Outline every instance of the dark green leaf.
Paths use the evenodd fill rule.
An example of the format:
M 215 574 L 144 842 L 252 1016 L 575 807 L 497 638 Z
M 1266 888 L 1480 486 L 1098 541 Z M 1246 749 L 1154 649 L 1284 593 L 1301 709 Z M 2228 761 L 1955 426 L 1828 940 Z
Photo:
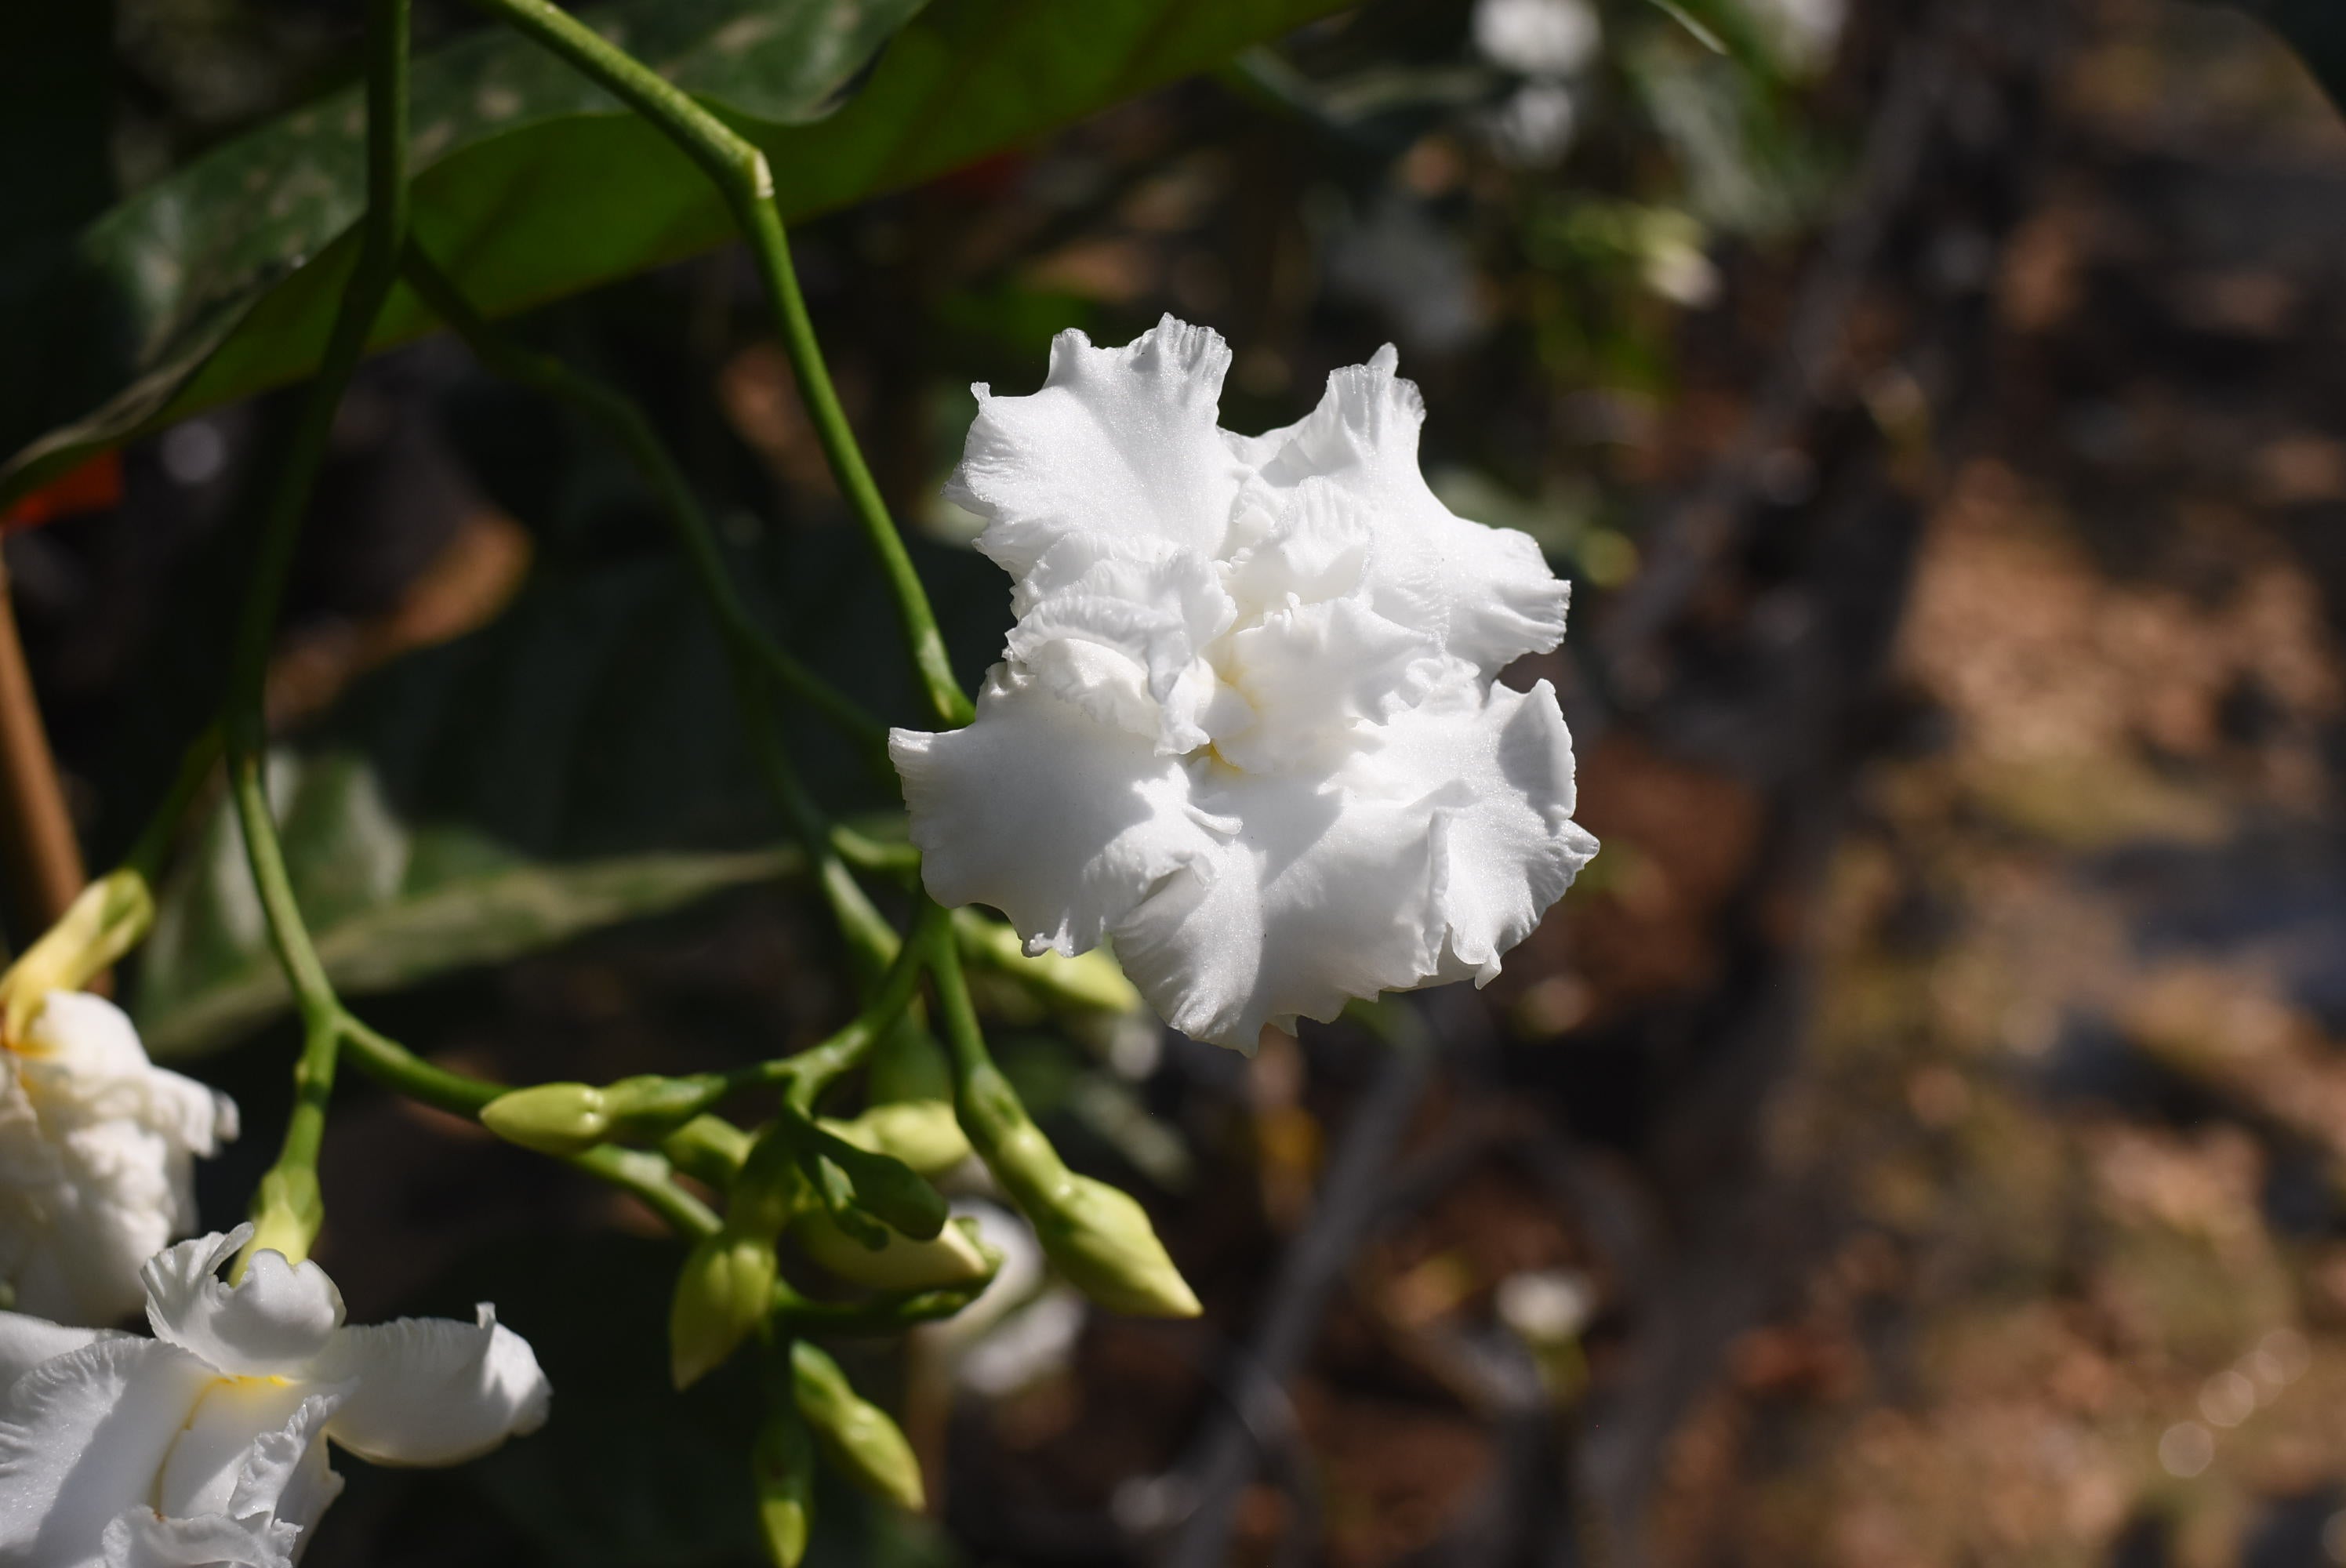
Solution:
M 769 154 L 782 212 L 793 219 L 915 183 L 1219 60 L 1335 7 L 1334 0 L 940 0 L 906 26 L 917 0 L 625 0 L 592 14 L 631 48 L 709 102 Z M 125 438 L 306 373 L 314 364 L 352 246 L 362 192 L 359 98 L 347 91 L 227 145 L 123 203 L 86 230 L 67 274 L 0 284 L 0 341 L 72 341 L 76 352 L 18 361 L 0 377 L 0 504 Z M 504 314 L 711 247 L 729 235 L 724 211 L 706 182 L 663 137 L 517 38 L 484 33 L 418 60 L 414 79 L 414 229 L 490 314 Z M 421 335 L 432 323 L 403 290 L 378 324 L 377 348 Z M 868 83 L 847 107 L 821 118 L 890 32 L 896 34 Z
M 372 767 L 360 755 L 331 753 L 279 759 L 270 776 L 297 891 L 329 972 L 346 995 L 383 991 L 456 968 L 498 962 L 621 921 L 660 913 L 719 890 L 784 875 L 800 862 L 792 850 L 616 855 L 568 863 L 536 862 L 467 827 L 453 824 L 410 825 L 393 814 Z M 286 1006 L 288 996 L 246 869 L 240 835 L 224 806 L 165 891 L 155 932 L 145 950 L 136 1009 L 147 1044 L 158 1055 L 182 1054 L 219 1044 Z

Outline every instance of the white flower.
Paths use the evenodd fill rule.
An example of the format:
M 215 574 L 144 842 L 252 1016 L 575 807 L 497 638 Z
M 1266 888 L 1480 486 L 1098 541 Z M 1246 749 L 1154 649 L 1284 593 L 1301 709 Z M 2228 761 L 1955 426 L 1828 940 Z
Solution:
M 1484 117 L 1484 125 L 1496 150 L 1507 162 L 1525 168 L 1552 166 L 1569 149 L 1577 124 L 1577 111 L 1572 89 L 1558 82 L 1535 80 L 1523 84 Z
M 1566 76 L 1576 74 L 1593 59 L 1601 42 L 1602 27 L 1595 7 L 1586 0 L 1477 0 L 1470 22 L 1475 47 L 1495 65 L 1529 76 Z
M 184 1076 L 152 1066 L 128 1018 L 109 1001 L 81 992 L 52 991 L 22 1037 L 0 1051 L 0 1274 L 19 1309 L 65 1322 L 92 1324 L 116 1321 L 138 1308 L 140 1265 L 194 1223 L 191 1161 L 237 1135 L 237 1108 L 228 1097 Z
M 215 1272 L 250 1236 L 250 1226 L 171 1247 L 142 1271 L 154 1339 L 60 1327 L 15 1313 L 0 1314 L 0 1568 L 289 1568 L 342 1482 L 328 1467 L 325 1439 L 379 1463 L 444 1466 L 474 1457 L 543 1423 L 550 1392 L 529 1346 L 481 1306 L 477 1322 L 408 1319 L 380 1326 L 344 1327 L 341 1294 L 319 1266 L 260 1250 L 233 1288 Z
M 1335 372 L 1320 408 L 1298 424 L 1250 439 L 1217 428 L 1219 389 L 1230 355 L 1219 335 L 1168 319 L 1124 349 L 1100 350 L 1074 331 L 1056 341 L 1046 385 L 1033 396 L 982 400 L 951 494 L 988 522 L 977 546 L 1012 575 L 1017 623 L 965 729 L 891 735 L 929 891 L 945 904 L 984 901 L 1005 913 L 1034 952 L 1079 952 L 1109 936 L 1126 970 L 1169 1022 L 1195 1037 L 1251 1049 L 1264 1025 L 1332 1017 L 1348 998 L 1471 976 L 1486 982 L 1596 848 L 1574 822 L 1570 740 L 1546 683 L 1522 693 L 1494 683 L 1502 666 L 1561 641 L 1567 596 L 1528 536 L 1457 519 L 1428 490 L 1416 462 L 1422 404 L 1388 346 L 1368 364 Z

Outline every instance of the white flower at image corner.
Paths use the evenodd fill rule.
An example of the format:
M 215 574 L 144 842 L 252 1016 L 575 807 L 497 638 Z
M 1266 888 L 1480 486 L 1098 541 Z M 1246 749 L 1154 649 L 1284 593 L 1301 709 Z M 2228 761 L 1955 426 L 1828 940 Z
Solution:
M 17 1309 L 63 1322 L 104 1325 L 134 1312 L 141 1298 L 138 1272 L 147 1259 L 193 1226 L 192 1163 L 237 1135 L 237 1108 L 224 1094 L 151 1064 L 128 1016 L 109 1001 L 83 992 L 50 992 L 22 1038 L 0 1049 L 0 1274 Z
M 342 1296 L 314 1261 L 294 1266 L 274 1251 L 258 1251 L 234 1288 L 215 1275 L 251 1234 L 249 1226 L 176 1245 L 148 1261 L 143 1274 L 153 1338 L 60 1327 L 16 1313 L 0 1319 L 0 1568 L 291 1568 L 342 1481 L 328 1466 L 328 1440 L 367 1460 L 399 1465 L 448 1465 L 477 1456 L 544 1423 L 550 1390 L 529 1346 L 481 1307 L 476 1321 L 407 1319 L 379 1326 L 344 1327 Z
M 1570 738 L 1546 682 L 1518 692 L 1494 681 L 1503 666 L 1561 642 L 1568 596 L 1529 536 L 1458 519 L 1433 496 L 1418 467 L 1421 402 L 1391 349 L 1332 375 L 1319 408 L 1297 424 L 1250 438 L 1218 428 L 1219 388 L 1231 355 L 1219 334 L 1168 319 L 1123 349 L 1096 349 L 1076 331 L 1056 340 L 1046 385 L 1030 397 L 996 397 L 979 385 L 980 410 L 949 494 L 987 522 L 976 546 L 1012 575 L 1016 624 L 964 729 L 891 734 L 929 891 L 944 904 L 993 904 L 1037 952 L 1079 952 L 1108 938 L 1127 972 L 1168 1021 L 1193 1037 L 1251 1050 L 1264 1027 L 1332 1017 L 1350 998 L 1468 978 L 1486 983 L 1596 849 L 1576 823 Z

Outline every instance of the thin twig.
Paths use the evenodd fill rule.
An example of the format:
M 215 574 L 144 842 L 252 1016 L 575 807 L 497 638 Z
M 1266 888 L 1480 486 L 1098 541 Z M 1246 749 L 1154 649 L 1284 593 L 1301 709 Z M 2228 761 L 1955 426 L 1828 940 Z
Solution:
M 4 831 L 17 912 L 28 934 L 44 931 L 61 918 L 86 881 L 86 871 L 19 636 L 5 565 L 0 564 L 0 831 Z
M 1697 493 L 1658 524 L 1646 553 L 1647 565 L 1613 602 L 1599 638 L 1621 695 L 1633 700 L 1650 694 L 1658 677 L 1652 647 L 1750 520 L 1750 493 L 1761 463 L 1790 442 L 1828 388 L 1850 316 L 1861 296 L 1872 262 L 1922 167 L 1950 70 L 1942 25 L 1928 25 L 1896 55 L 1866 139 L 1863 161 L 1836 221 L 1801 282 L 1780 351 L 1737 437 Z
M 1286 1252 L 1270 1292 L 1269 1307 L 1245 1352 L 1235 1409 L 1198 1441 L 1181 1469 L 1196 1503 L 1166 1560 L 1168 1568 L 1220 1568 L 1227 1562 L 1233 1507 L 1261 1458 L 1254 1433 L 1277 1416 L 1267 1401 L 1280 1398 L 1316 1339 L 1327 1306 L 1349 1262 L 1383 1206 L 1394 1154 L 1429 1083 L 1437 1050 L 1433 1037 L 1407 1003 L 1395 1003 L 1395 1015 L 1410 1021 L 1395 1029 L 1378 1076 L 1344 1131 L 1342 1141 L 1320 1186 L 1320 1200 L 1302 1235 Z

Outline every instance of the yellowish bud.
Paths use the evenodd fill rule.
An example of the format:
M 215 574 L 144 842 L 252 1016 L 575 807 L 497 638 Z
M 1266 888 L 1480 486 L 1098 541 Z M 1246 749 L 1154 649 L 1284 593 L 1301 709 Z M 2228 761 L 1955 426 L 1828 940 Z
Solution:
M 920 1467 L 903 1431 L 886 1413 L 856 1394 L 833 1359 L 814 1345 L 801 1339 L 790 1348 L 797 1406 L 831 1458 L 844 1474 L 872 1494 L 908 1512 L 921 1512 L 926 1503 Z
M 1145 1004 L 1138 992 L 1107 952 L 1098 948 L 1072 958 L 1050 951 L 1030 958 L 1019 933 L 1008 924 L 961 909 L 953 915 L 954 935 L 966 956 L 1026 985 L 1047 1002 L 1087 1011 L 1119 1013 L 1139 1012 Z
M 800 1217 L 791 1231 L 811 1260 L 839 1278 L 879 1291 L 909 1291 L 975 1283 L 989 1278 L 1001 1260 L 979 1240 L 974 1222 L 965 1219 L 950 1222 L 935 1239 L 919 1242 L 890 1230 L 882 1248 L 874 1252 L 846 1234 L 826 1212 L 816 1208 Z
M 777 1270 L 772 1241 L 722 1231 L 696 1244 L 680 1269 L 671 1304 L 670 1325 L 671 1372 L 676 1388 L 687 1388 L 726 1360 L 754 1330 L 771 1307 Z
M 752 1449 L 752 1467 L 761 1537 L 770 1561 L 779 1568 L 796 1568 L 804 1557 L 811 1528 L 813 1461 L 811 1438 L 794 1403 L 780 1400 L 770 1408 Z
M 143 875 L 124 868 L 87 884 L 63 916 L 0 975 L 0 1040 L 18 1044 L 50 992 L 79 989 L 128 952 L 152 927 L 156 904 Z
M 609 1132 L 611 1120 L 603 1089 L 579 1083 L 549 1083 L 511 1091 L 486 1105 L 480 1113 L 481 1123 L 505 1140 L 540 1153 L 558 1156 L 581 1153 L 604 1142 Z
M 1011 1086 L 997 1070 L 985 1066 L 969 1075 L 957 1109 L 983 1158 L 1031 1224 L 1050 1261 L 1086 1296 L 1108 1309 L 1140 1316 L 1182 1318 L 1199 1316 L 1202 1306 L 1175 1267 L 1139 1203 L 1117 1188 L 1070 1171 L 1027 1115 Z
M 261 1250 L 274 1250 L 296 1265 L 306 1259 L 323 1219 L 323 1200 L 314 1169 L 297 1167 L 290 1169 L 271 1169 L 263 1176 L 256 1196 L 252 1215 L 254 1232 L 231 1266 L 231 1278 L 240 1279 L 250 1258 Z
M 951 1103 L 944 1099 L 920 1099 L 873 1105 L 853 1118 L 843 1120 L 826 1119 L 821 1124 L 827 1131 L 859 1148 L 892 1156 L 923 1176 L 937 1176 L 962 1163 L 970 1155 L 970 1145 L 954 1115 Z
M 1137 1316 L 1190 1319 L 1202 1313 L 1201 1305 L 1170 1258 L 1142 1207 L 1127 1194 L 1106 1183 L 1069 1172 L 1042 1200 L 1030 1207 L 1022 1197 L 1021 1204 L 1052 1264 L 1089 1298 L 1107 1309 Z

